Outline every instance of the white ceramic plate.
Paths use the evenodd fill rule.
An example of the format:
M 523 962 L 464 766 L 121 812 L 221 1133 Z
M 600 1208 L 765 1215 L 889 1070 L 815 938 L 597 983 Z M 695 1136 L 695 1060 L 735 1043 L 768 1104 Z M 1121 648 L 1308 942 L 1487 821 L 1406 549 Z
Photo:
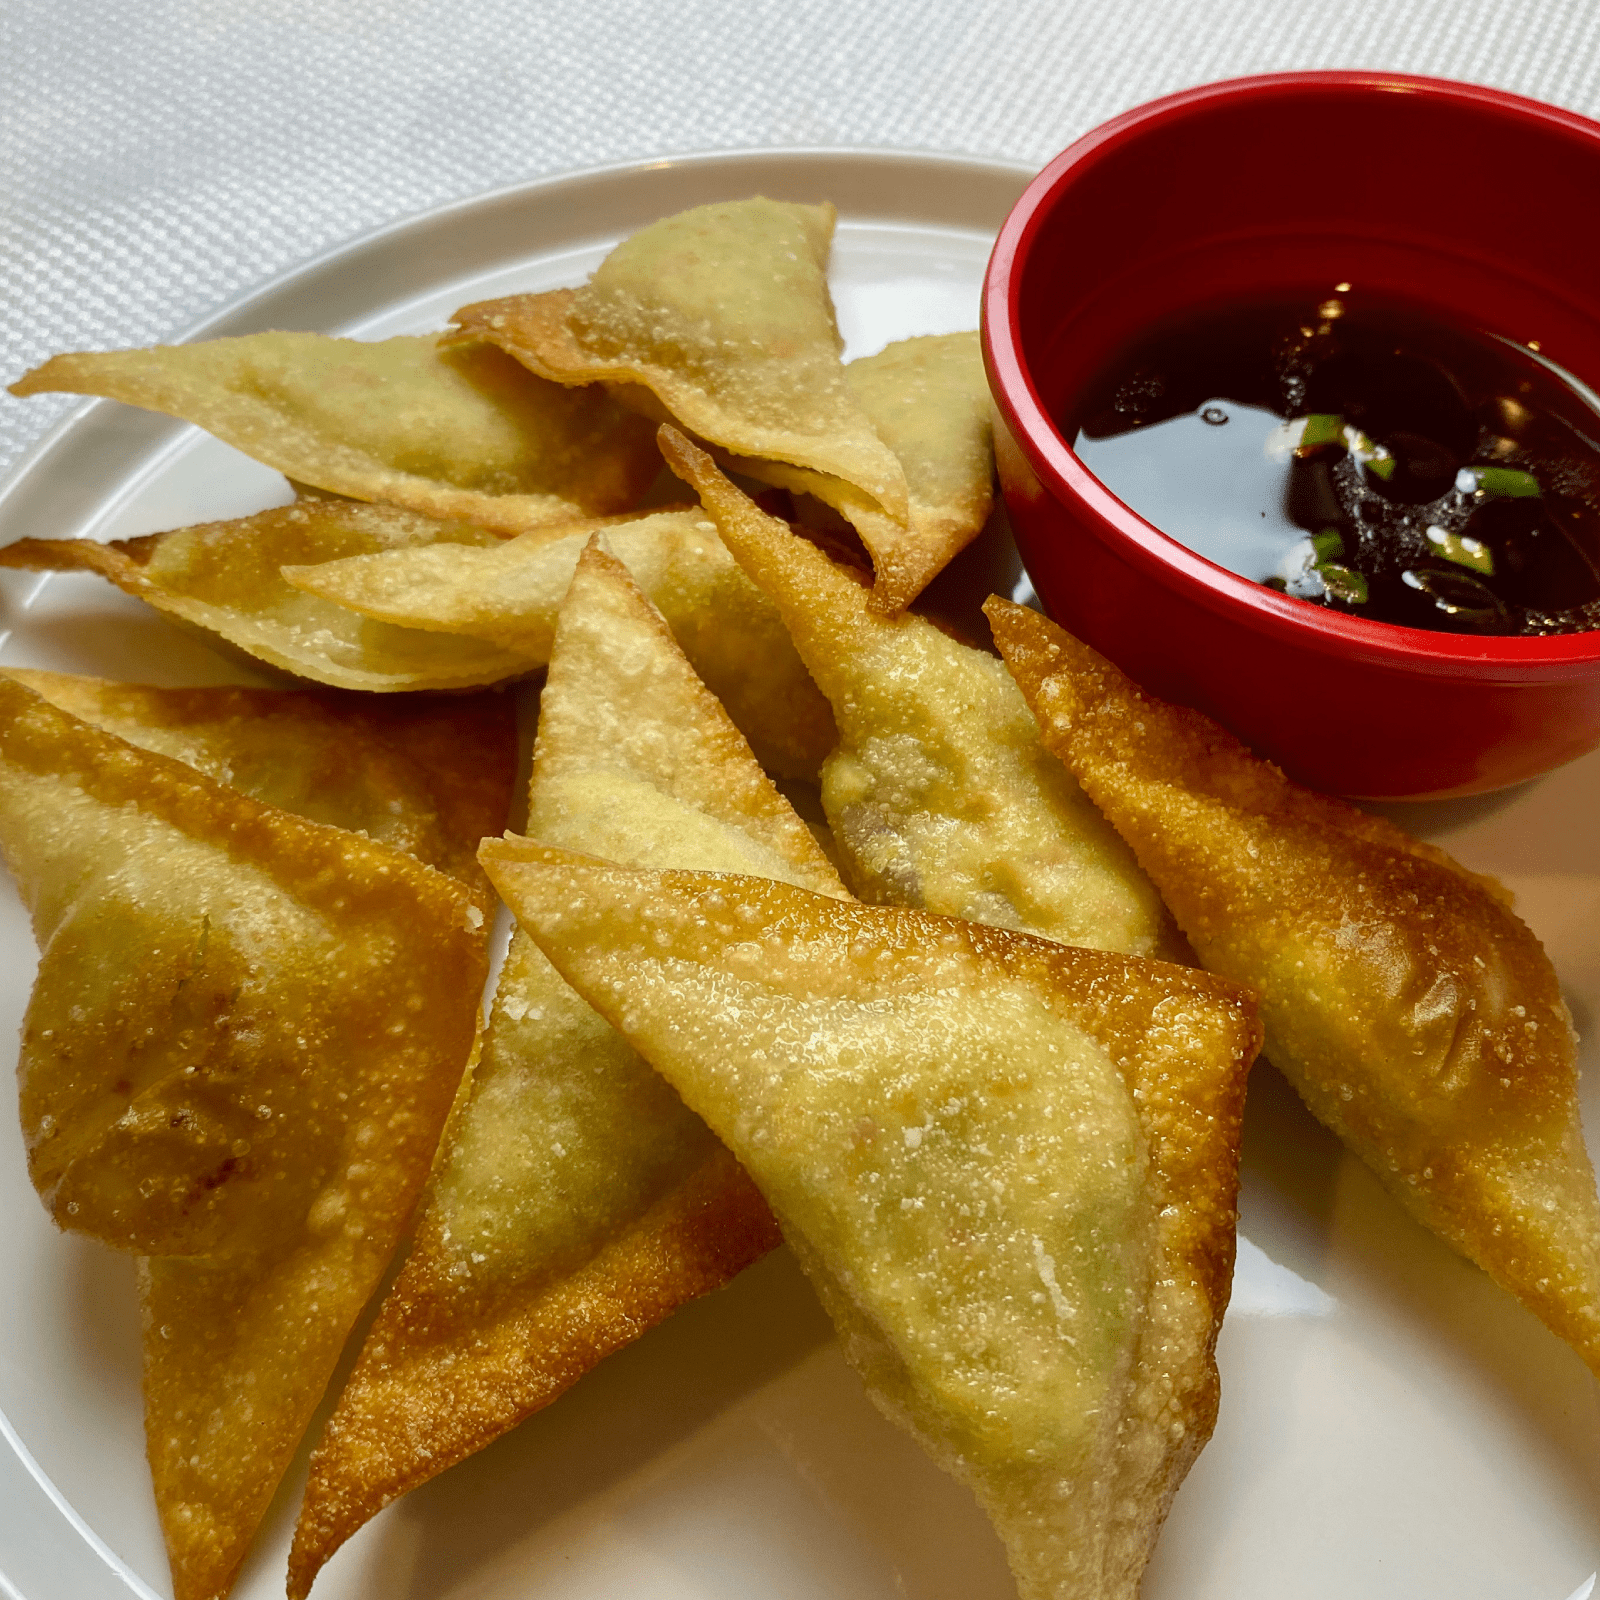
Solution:
M 1582 1600 L 1600 1563 L 1600 1391 L 1577 1359 L 1482 1275 L 1416 1228 L 1263 1066 L 1253 1081 L 1246 1130 L 1239 1272 L 1220 1346 L 1224 1391 L 1221 1425 L 1178 1500 L 1144 1588 L 1145 1600 Z M 798 1270 L 782 1251 L 608 1362 L 549 1410 L 384 1513 L 336 1557 L 317 1586 L 324 1600 L 1014 1600 L 1000 1548 L 967 1495 L 932 1468 L 866 1404 Z M 1000 164 L 886 153 L 800 152 L 697 157 L 579 175 L 458 205 L 358 242 L 256 294 L 190 337 L 288 326 L 370 336 L 431 330 L 469 299 L 579 282 L 618 237 L 663 213 L 750 192 L 840 205 L 832 284 L 852 356 L 904 335 L 972 327 L 989 239 L 1029 174 Z M 15 1122 L 0 1119 L 0 1595 L 28 1600 L 114 1600 L 171 1593 L 142 1450 L 132 1264 L 53 1230 L 28 1186 Z M 0 543 L 22 535 L 121 537 L 247 511 L 287 498 L 281 479 L 190 429 L 141 412 L 94 402 L 66 421 L 0 490 Z M 1394 808 L 1400 820 L 1506 881 L 1552 953 L 1585 1036 L 1600 1018 L 1600 754 L 1512 794 L 1446 806 Z M 4 574 L 1 660 L 171 684 L 240 680 L 240 672 L 93 577 Z M 21 1020 L 35 961 L 26 919 L 7 881 L 0 889 L 0 1026 Z M 243 1600 L 278 1597 L 304 1459 L 292 1471 L 235 1593 Z M 1588 1127 L 1600 1128 L 1599 1054 L 1586 1042 Z

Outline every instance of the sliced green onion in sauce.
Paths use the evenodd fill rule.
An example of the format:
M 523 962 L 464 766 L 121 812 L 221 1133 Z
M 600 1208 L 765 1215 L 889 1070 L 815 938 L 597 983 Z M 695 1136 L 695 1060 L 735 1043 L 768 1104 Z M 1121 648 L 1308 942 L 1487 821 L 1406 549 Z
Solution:
M 1349 453 L 1366 470 L 1387 481 L 1395 472 L 1397 463 L 1395 458 L 1386 447 L 1373 441 L 1363 432 L 1352 425 L 1345 424 L 1342 431 L 1343 440 Z
M 1365 576 L 1356 570 L 1340 564 L 1325 561 L 1318 564 L 1314 569 L 1323 582 L 1329 596 L 1342 603 L 1355 605 L 1364 604 L 1368 601 L 1368 588 Z
M 1542 492 L 1537 479 L 1533 474 L 1517 469 L 1488 466 L 1474 466 L 1464 470 L 1472 472 L 1476 482 L 1476 487 L 1487 494 L 1510 498 L 1538 498 Z
M 1426 529 L 1426 536 L 1434 553 L 1447 560 L 1487 576 L 1493 576 L 1495 569 L 1492 553 L 1482 542 L 1475 538 L 1450 532 L 1435 526 Z
M 1301 450 L 1306 451 L 1322 445 L 1342 442 L 1344 424 L 1340 415 L 1311 413 L 1306 417 L 1299 444 Z

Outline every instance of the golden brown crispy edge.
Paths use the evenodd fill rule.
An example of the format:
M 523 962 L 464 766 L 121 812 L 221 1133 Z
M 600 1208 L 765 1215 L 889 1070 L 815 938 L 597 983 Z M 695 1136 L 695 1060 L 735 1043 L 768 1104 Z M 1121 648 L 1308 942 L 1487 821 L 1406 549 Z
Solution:
M 691 1300 L 720 1287 L 782 1241 L 776 1223 L 744 1171 L 727 1151 L 718 1148 L 691 1178 L 658 1201 L 637 1225 L 573 1275 L 550 1285 L 525 1286 L 497 1304 L 492 1320 L 474 1329 L 475 1361 L 464 1371 L 454 1358 L 454 1338 L 471 1313 L 431 1326 L 422 1309 L 436 1298 L 426 1274 L 440 1266 L 436 1255 L 423 1272 L 403 1271 L 374 1326 L 363 1353 L 369 1385 L 393 1395 L 387 1427 L 380 1431 L 331 1423 L 312 1453 L 310 1479 L 341 1486 L 319 1497 L 296 1526 L 288 1573 L 287 1600 L 304 1600 L 320 1570 L 342 1544 L 384 1506 L 483 1448 L 513 1426 L 557 1398 L 607 1356 L 635 1341 Z M 390 1376 L 386 1347 L 398 1339 L 408 1347 L 406 1371 Z M 407 1449 L 388 1454 L 394 1421 L 406 1434 Z M 427 1405 L 415 1405 L 418 1382 L 434 1386 Z
M 621 1234 L 576 1270 L 463 1296 L 432 1209 L 425 1210 L 415 1246 L 382 1309 L 345 1392 L 313 1454 L 291 1560 L 291 1594 L 304 1594 L 333 1552 L 383 1506 L 481 1448 L 550 1402 L 607 1355 L 638 1338 L 686 1302 L 721 1286 L 780 1241 L 777 1225 L 757 1191 L 726 1151 L 715 1150 Z M 629 762 L 668 792 L 691 795 L 724 825 L 750 833 L 785 857 L 814 886 L 844 893 L 818 845 L 760 768 L 721 705 L 695 677 L 664 620 L 598 535 L 583 552 L 574 583 L 606 577 L 612 605 L 679 667 L 680 691 L 695 702 L 679 739 L 631 751 Z M 595 664 L 580 639 L 557 644 L 542 713 L 533 787 L 545 763 L 569 767 L 595 738 L 593 695 L 560 690 L 562 680 Z
M 1382 820 L 1297 786 L 1200 713 L 1156 701 L 1095 652 L 1038 614 L 993 597 L 986 606 L 1000 647 L 1040 720 L 1045 738 L 1128 836 L 1208 965 L 1246 978 L 1263 974 L 1267 1050 L 1315 1115 L 1361 1157 L 1406 1210 L 1507 1289 L 1600 1373 L 1600 1205 L 1579 1124 L 1574 1038 L 1556 974 L 1536 937 L 1509 908 L 1502 888 Z
M 94 705 L 150 727 L 179 728 L 242 722 L 290 711 L 350 729 L 349 761 L 360 762 L 364 748 L 377 740 L 400 757 L 399 773 L 416 785 L 415 801 L 432 811 L 442 836 L 443 853 L 426 861 L 469 887 L 487 916 L 498 902 L 475 856 L 481 839 L 504 830 L 516 785 L 518 739 L 515 700 L 497 691 L 448 695 L 417 693 L 391 698 L 323 688 L 286 690 L 238 686 L 158 687 L 76 675 L 17 669 L 9 675 L 85 721 L 95 722 Z

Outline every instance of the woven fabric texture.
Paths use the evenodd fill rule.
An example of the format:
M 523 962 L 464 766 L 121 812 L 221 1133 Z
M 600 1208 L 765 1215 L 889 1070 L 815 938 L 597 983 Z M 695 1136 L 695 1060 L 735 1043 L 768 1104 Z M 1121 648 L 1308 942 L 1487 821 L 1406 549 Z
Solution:
M 1152 96 L 1219 77 L 1289 68 L 1358 67 L 1422 72 L 1503 86 L 1593 115 L 1600 111 L 1600 2 L 1591 0 L 1152 0 L 709 0 L 668 6 L 641 0 L 285 0 L 8 0 L 0 9 L 0 374 L 9 381 L 54 351 L 148 344 L 170 338 L 248 289 L 345 238 L 446 201 L 579 166 L 693 150 L 793 145 L 890 146 L 993 155 L 1039 163 L 1094 123 Z M 73 401 L 0 397 L 0 472 Z

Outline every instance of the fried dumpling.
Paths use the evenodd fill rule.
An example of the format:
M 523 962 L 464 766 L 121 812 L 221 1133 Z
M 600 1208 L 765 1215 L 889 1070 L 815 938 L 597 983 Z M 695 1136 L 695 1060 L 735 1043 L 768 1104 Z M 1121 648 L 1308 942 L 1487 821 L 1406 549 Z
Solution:
M 835 738 L 832 713 L 801 662 L 776 609 L 729 556 L 703 512 L 670 509 L 608 527 L 607 544 L 662 613 L 698 676 L 718 697 L 765 767 L 781 776 L 813 779 Z M 309 565 L 286 565 L 282 576 L 300 590 L 384 624 L 467 635 L 492 645 L 521 661 L 547 662 L 558 609 L 590 531 L 584 526 L 553 540 L 541 532 L 479 548 L 440 544 L 397 548 Z
M 698 490 L 729 551 L 776 604 L 810 673 L 833 707 L 840 743 L 822 767 L 822 804 L 845 862 L 849 886 L 865 900 L 913 906 L 1044 935 L 1062 942 L 1141 955 L 1179 956 L 1182 949 L 1158 896 L 1125 845 L 1041 743 L 1032 715 L 1000 662 L 912 614 L 887 617 L 874 610 L 867 592 L 785 524 L 764 514 L 682 436 L 664 428 L 663 447 L 673 468 Z
M 566 986 L 525 935 L 516 934 L 502 972 L 483 1054 L 439 1162 L 414 1246 L 316 1451 L 290 1566 L 290 1595 L 302 1597 L 331 1553 L 384 1504 L 482 1447 L 551 1400 L 611 1351 L 631 1341 L 688 1300 L 721 1284 L 778 1242 L 771 1216 L 739 1166 L 615 1031 Z M 678 862 L 782 878 L 826 894 L 845 893 L 809 831 L 767 780 L 717 701 L 695 677 L 663 621 L 616 559 L 592 543 L 582 556 L 560 614 L 541 711 L 528 825 L 538 836 L 627 861 Z
M 1600 1372 L 1600 1207 L 1579 1126 L 1573 1032 L 1554 972 L 1539 943 L 1492 885 L 1387 822 L 1295 785 L 1210 720 L 1147 695 L 1095 652 L 1034 612 L 991 599 L 995 635 L 1053 748 L 1136 850 L 1205 966 L 1260 990 L 1267 1054 L 1323 1122 L 1367 1163 L 1407 1210 L 1509 1290 Z
M 500 695 L 411 696 L 381 701 L 303 692 L 226 687 L 160 688 L 50 672 L 12 669 L 7 674 L 61 709 L 138 747 L 179 760 L 216 781 L 295 816 L 364 834 L 459 879 L 474 892 L 487 915 L 497 903 L 476 860 L 477 843 L 503 826 L 515 780 L 516 735 L 514 702 Z
M 469 635 L 441 634 L 379 621 L 289 585 L 280 574 L 283 567 L 442 544 L 465 555 L 477 547 L 502 543 L 501 536 L 473 523 L 442 520 L 403 510 L 336 499 L 309 498 L 245 518 L 205 524 L 114 542 L 25 539 L 0 548 L 0 567 L 95 572 L 224 651 L 240 653 L 277 671 L 341 689 L 382 692 L 478 687 L 528 674 L 543 660 Z M 551 533 L 591 532 L 595 521 L 562 524 Z
M 493 341 L 540 375 L 565 383 L 642 385 L 681 424 L 708 441 L 743 455 L 782 461 L 846 480 L 903 523 L 908 516 L 907 485 L 900 461 L 878 435 L 845 377 L 826 269 L 836 217 L 834 206 L 792 204 L 759 198 L 701 206 L 656 222 L 617 245 L 581 290 L 513 297 L 466 307 L 454 319 L 465 335 Z
M 1024 1600 L 1131 1600 L 1171 1497 L 1212 1427 L 1218 1391 L 1212 1346 L 1230 1285 L 1243 1080 L 1260 1038 L 1247 997 L 1222 980 L 909 910 L 838 903 L 780 884 L 696 872 L 638 872 L 510 838 L 484 841 L 483 862 L 521 923 L 569 981 L 627 1037 L 741 1159 L 766 1195 L 878 1406 L 975 1491 L 1003 1538 Z
M 188 345 L 57 355 L 10 387 L 15 395 L 65 391 L 114 399 L 196 423 L 225 442 L 296 480 L 362 500 L 379 500 L 439 517 L 466 517 L 506 532 L 628 507 L 644 492 L 658 469 L 647 424 L 596 387 L 579 392 L 541 379 L 486 342 L 445 345 L 435 335 L 360 342 L 307 332 L 269 332 Z
M 984 528 L 993 502 L 992 404 L 976 332 L 912 338 L 891 343 L 877 354 L 848 363 L 844 371 L 852 390 L 877 432 L 903 465 L 908 488 L 908 518 L 900 521 L 847 481 L 779 463 L 735 458 L 730 464 L 743 475 L 817 498 L 848 519 L 871 555 L 876 576 L 874 598 L 881 609 L 895 612 L 910 603 L 945 565 Z
M 386 845 L 277 810 L 68 714 L 16 680 L 0 679 L 0 842 L 29 906 L 43 955 L 25 1023 L 19 1078 L 32 1175 L 69 1222 L 126 1249 L 163 1254 L 141 1263 L 148 1454 L 178 1600 L 210 1600 L 226 1591 L 328 1379 L 351 1326 L 379 1278 L 413 1205 L 474 1041 L 486 964 L 485 913 L 467 886 Z
M 442 909 L 460 888 L 451 930 L 419 928 L 417 938 L 482 947 L 482 900 L 392 849 L 276 811 L 61 711 L 15 677 L 0 680 L 1 842 L 31 911 L 43 956 L 24 1028 L 18 1081 L 31 1176 L 59 1224 L 140 1253 L 195 1254 L 229 1248 L 236 1238 L 298 1214 L 338 1131 L 316 1132 L 322 1095 L 311 1066 L 331 1051 L 356 1081 L 424 1069 L 460 1027 L 447 1008 L 400 1051 L 387 1045 L 373 1018 L 406 1016 L 413 980 L 386 955 L 408 893 Z M 331 969 L 327 954 L 362 904 L 372 913 Z M 311 1168 L 280 1167 L 276 1151 L 304 1140 Z M 463 840 L 444 842 L 433 832 L 441 856 L 459 854 Z M 335 983 L 335 970 L 359 987 L 347 1000 Z

